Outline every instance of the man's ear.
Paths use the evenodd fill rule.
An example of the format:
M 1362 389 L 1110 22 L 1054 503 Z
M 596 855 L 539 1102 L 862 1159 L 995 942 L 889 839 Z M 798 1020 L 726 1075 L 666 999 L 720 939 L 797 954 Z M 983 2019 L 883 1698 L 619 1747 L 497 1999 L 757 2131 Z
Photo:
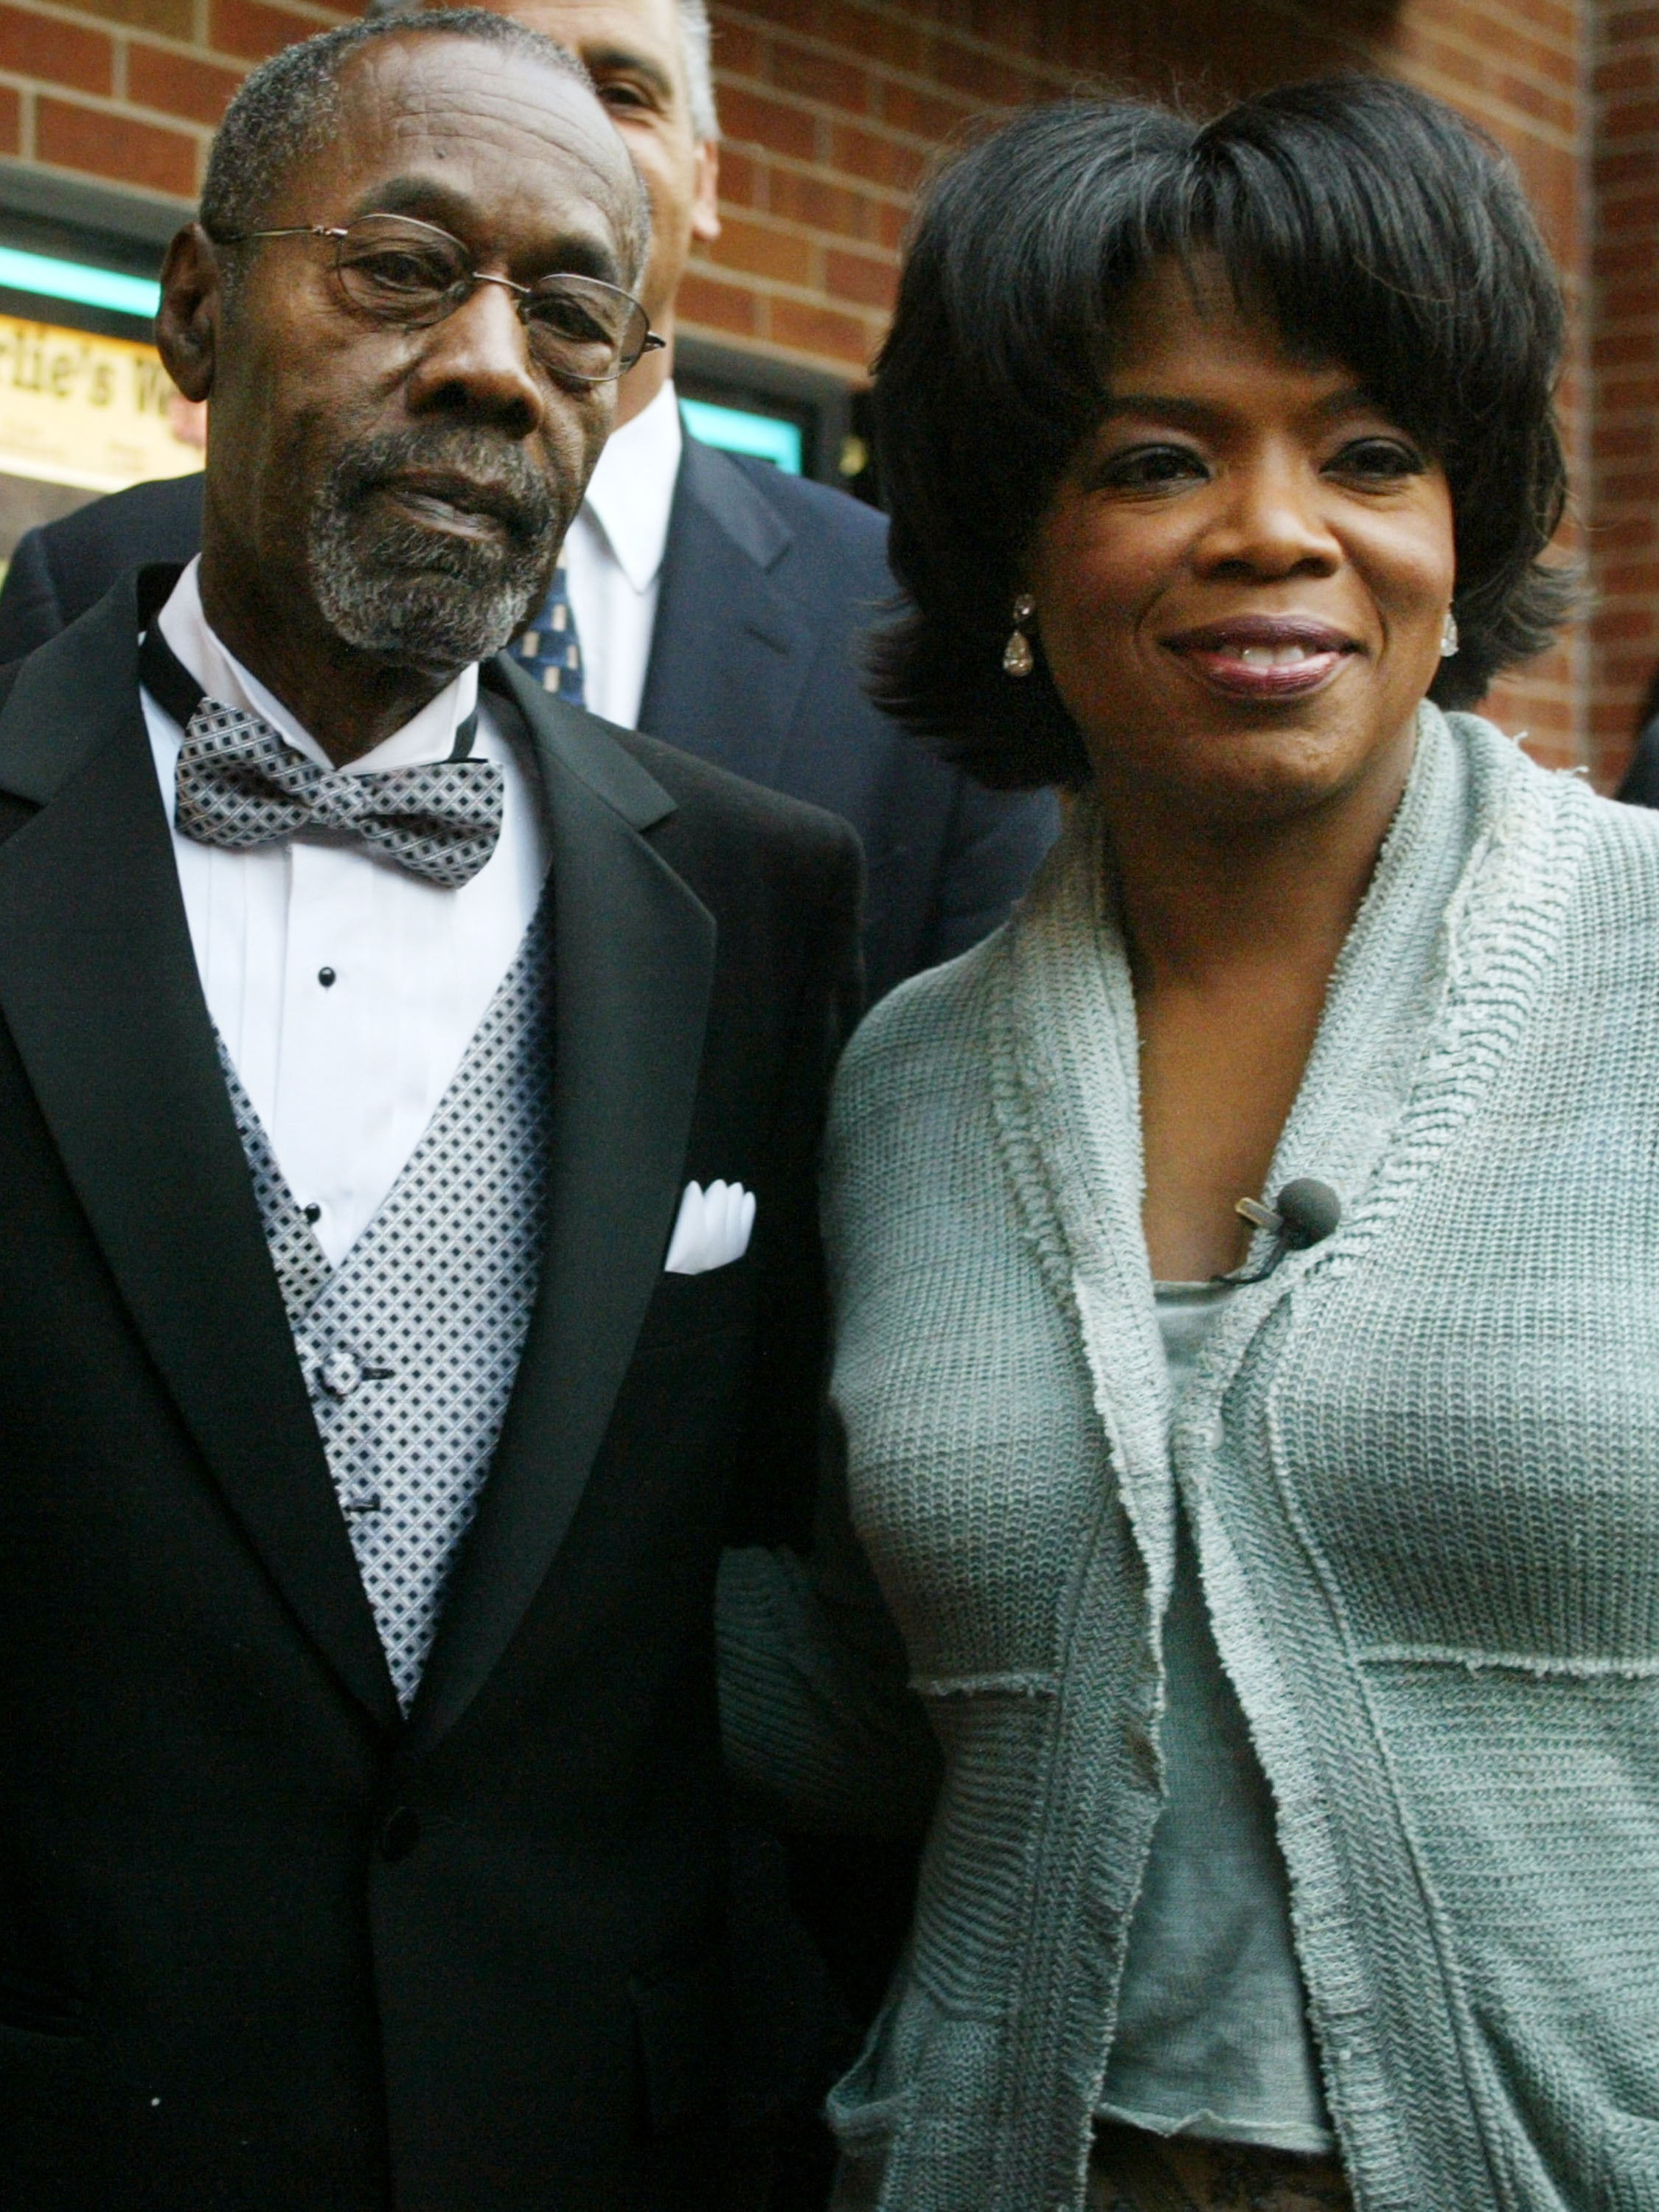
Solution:
M 216 347 L 222 301 L 222 279 L 217 251 L 200 224 L 193 222 L 177 233 L 168 248 L 161 276 L 161 302 L 155 325 L 156 343 L 169 375 L 187 398 L 203 402 L 211 395 L 216 363 Z
M 699 140 L 696 149 L 696 181 L 692 208 L 692 235 L 700 241 L 708 243 L 720 236 L 720 224 L 718 210 L 719 144 L 714 139 Z

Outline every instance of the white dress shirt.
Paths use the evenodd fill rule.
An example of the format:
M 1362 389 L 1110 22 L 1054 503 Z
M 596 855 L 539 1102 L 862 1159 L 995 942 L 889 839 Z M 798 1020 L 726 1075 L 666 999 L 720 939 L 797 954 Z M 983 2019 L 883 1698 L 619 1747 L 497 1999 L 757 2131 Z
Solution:
M 386 1197 L 417 1145 L 518 949 L 539 899 L 548 858 L 538 773 L 521 741 L 508 736 L 484 703 L 472 753 L 501 763 L 506 781 L 501 837 L 489 860 L 465 886 L 443 890 L 353 844 L 301 837 L 238 854 L 173 834 L 173 851 L 196 960 L 209 1010 L 296 1200 L 318 1211 L 313 1225 L 331 1261 L 337 1266 Z M 258 714 L 306 758 L 328 767 L 326 756 L 285 707 L 229 654 L 205 623 L 192 561 L 160 615 L 161 631 L 179 659 L 213 699 Z M 414 718 L 345 771 L 363 774 L 447 758 L 459 726 L 478 701 L 477 670 L 467 669 Z M 146 690 L 141 696 L 163 801 L 172 824 L 181 730 Z
M 636 727 L 650 653 L 673 495 L 683 449 L 683 433 L 672 380 L 636 417 L 613 434 L 602 453 L 566 543 L 567 583 L 582 659 L 585 703 L 591 711 L 624 727 Z

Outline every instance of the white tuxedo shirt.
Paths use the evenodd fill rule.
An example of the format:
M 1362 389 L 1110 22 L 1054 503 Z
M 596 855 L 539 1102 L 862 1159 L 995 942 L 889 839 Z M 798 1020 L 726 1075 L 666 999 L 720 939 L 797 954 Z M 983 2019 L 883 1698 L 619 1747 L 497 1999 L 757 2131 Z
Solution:
M 568 591 L 583 661 L 585 703 L 591 711 L 624 727 L 635 728 L 647 670 L 673 497 L 683 449 L 683 434 L 674 388 L 670 381 L 639 416 L 614 433 L 604 450 L 565 545 Z
M 473 754 L 499 761 L 506 781 L 501 838 L 487 865 L 460 890 L 441 889 L 356 845 L 299 838 L 237 854 L 172 835 L 179 883 L 207 1006 L 296 1200 L 316 1212 L 313 1227 L 337 1266 L 385 1199 L 423 1134 L 523 937 L 540 896 L 548 858 L 537 769 L 520 739 L 509 738 L 484 702 Z M 161 631 L 178 659 L 213 698 L 261 714 L 300 754 L 326 767 L 326 755 L 281 702 L 229 653 L 206 623 L 192 561 L 160 615 Z M 361 775 L 448 757 L 459 725 L 478 701 L 477 671 L 467 669 L 412 720 L 345 771 Z M 163 802 L 172 824 L 181 730 L 146 691 L 142 700 Z

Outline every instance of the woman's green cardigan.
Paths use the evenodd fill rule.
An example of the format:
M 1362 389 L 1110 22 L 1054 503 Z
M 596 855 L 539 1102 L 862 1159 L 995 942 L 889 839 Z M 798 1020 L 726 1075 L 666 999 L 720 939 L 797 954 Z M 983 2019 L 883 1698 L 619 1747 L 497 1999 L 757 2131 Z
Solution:
M 826 1215 L 838 1319 L 831 1406 L 858 1547 L 840 1537 L 833 1479 L 818 1555 L 732 1553 L 721 1583 L 723 1701 L 735 1768 L 817 1818 L 859 1825 L 922 1802 L 940 1767 L 912 1941 L 863 2057 L 833 2095 L 842 2212 L 1077 2212 L 1128 1925 L 1158 1804 L 1159 1622 L 1170 1583 L 1175 1486 L 1189 1509 L 1218 1645 L 1271 1784 L 1325 2086 L 1360 2212 L 1659 2212 L 1659 819 L 1536 768 L 1490 725 L 1425 708 L 1408 788 L 1332 983 L 1316 1048 L 1267 1184 L 1313 1174 L 1343 1194 L 1340 1228 L 1230 1303 L 1169 1437 L 1167 1388 L 1141 1228 L 1136 1023 L 1095 813 L 1084 804 L 1024 907 L 995 938 L 885 1000 L 848 1053 L 828 1147 Z

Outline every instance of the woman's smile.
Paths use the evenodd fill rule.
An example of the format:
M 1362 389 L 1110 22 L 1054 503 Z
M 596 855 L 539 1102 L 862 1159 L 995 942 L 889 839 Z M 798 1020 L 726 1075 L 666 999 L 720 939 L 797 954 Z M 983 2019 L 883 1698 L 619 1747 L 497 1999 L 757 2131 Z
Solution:
M 1224 697 L 1262 704 L 1304 697 L 1334 680 L 1348 657 L 1362 651 L 1358 642 L 1328 625 L 1297 616 L 1239 615 L 1160 640 L 1163 648 L 1176 657 L 1193 677 Z

